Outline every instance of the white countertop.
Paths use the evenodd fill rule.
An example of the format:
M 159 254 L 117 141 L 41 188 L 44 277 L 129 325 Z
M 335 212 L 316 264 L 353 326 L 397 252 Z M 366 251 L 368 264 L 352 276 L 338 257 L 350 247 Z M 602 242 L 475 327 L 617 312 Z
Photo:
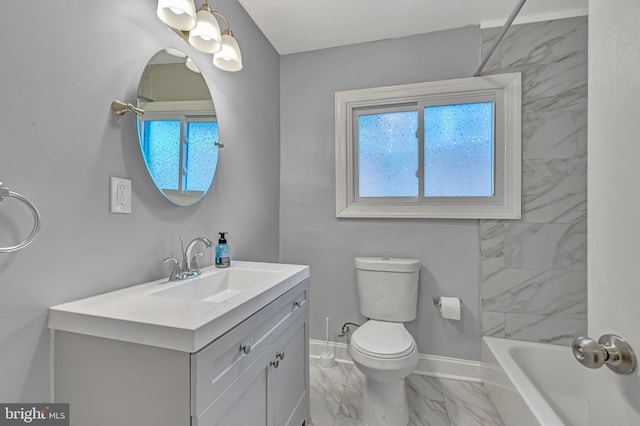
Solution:
M 212 267 L 203 268 L 200 276 L 182 281 L 169 282 L 166 278 L 79 300 L 49 307 L 49 328 L 53 329 L 154 346 L 188 352 L 195 352 L 228 331 L 236 325 L 309 277 L 309 267 L 302 265 L 233 261 L 231 268 L 219 269 Z M 221 303 L 162 296 L 156 295 L 159 291 L 204 280 L 216 274 L 225 274 L 234 269 L 250 270 L 268 272 L 266 279 L 258 285 Z

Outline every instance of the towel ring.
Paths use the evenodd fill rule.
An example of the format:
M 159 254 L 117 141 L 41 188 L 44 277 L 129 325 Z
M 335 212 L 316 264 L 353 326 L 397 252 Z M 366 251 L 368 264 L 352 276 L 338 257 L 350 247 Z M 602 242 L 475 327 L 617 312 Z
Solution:
M 11 197 L 17 199 L 25 204 L 30 210 L 33 215 L 34 221 L 34 226 L 30 235 L 22 242 L 16 245 L 8 247 L 0 247 L 0 253 L 9 253 L 18 251 L 29 245 L 37 236 L 40 230 L 41 220 L 40 214 L 36 206 L 25 197 L 18 193 L 11 191 L 0 182 L 0 204 L 2 204 L 3 199 Z

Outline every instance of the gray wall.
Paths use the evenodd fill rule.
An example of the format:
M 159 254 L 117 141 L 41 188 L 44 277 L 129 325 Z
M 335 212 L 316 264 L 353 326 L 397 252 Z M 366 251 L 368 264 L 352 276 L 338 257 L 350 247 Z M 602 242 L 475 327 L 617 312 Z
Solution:
M 279 56 L 235 0 L 218 0 L 215 7 L 227 15 L 243 51 L 244 69 L 238 73 L 226 73 L 213 68 L 211 57 L 192 50 L 156 18 L 156 1 L 113 0 L 104 2 L 83 2 L 64 0 L 33 3 L 15 0 L 4 2 L 0 20 L 3 60 L 0 69 L 0 128 L 0 180 L 36 203 L 44 219 L 40 236 L 31 246 L 16 254 L 0 254 L 0 402 L 49 401 L 49 335 L 47 327 L 48 306 L 159 278 L 168 273 L 160 259 L 179 253 L 177 235 L 190 239 L 199 234 L 215 238 L 217 230 L 228 230 L 234 258 L 278 262 L 279 136 Z M 224 147 L 212 190 L 200 204 L 188 208 L 173 206 L 156 190 L 146 172 L 139 151 L 133 116 L 115 117 L 108 107 L 114 98 L 133 102 L 141 72 L 149 58 L 163 47 L 178 47 L 193 57 L 203 71 L 216 103 Z M 28 212 L 13 199 L 0 206 L 0 246 L 14 244 L 29 233 L 31 224 Z M 133 182 L 133 215 L 108 214 L 109 175 L 131 178 Z M 211 265 L 213 256 L 209 252 L 203 263 Z
M 569 344 L 574 337 L 586 333 L 587 324 L 587 16 L 512 26 L 486 69 L 487 73 L 522 72 L 523 78 L 522 152 L 523 156 L 523 217 L 517 221 L 481 221 L 483 333 L 487 335 L 558 344 Z M 487 50 L 499 29 L 482 30 L 483 50 Z
M 363 322 L 363 317 L 359 314 L 355 280 L 354 261 L 355 256 L 389 256 L 418 258 L 421 264 L 418 317 L 407 327 L 417 341 L 421 353 L 475 360 L 479 359 L 480 323 L 480 262 L 478 221 L 450 220 L 386 220 L 336 219 L 335 214 L 334 137 L 334 95 L 335 91 L 465 77 L 472 75 L 480 61 L 480 31 L 476 26 L 461 29 L 285 56 L 281 57 L 281 174 L 280 233 L 281 261 L 311 265 L 311 338 L 324 339 L 324 317 L 332 317 L 331 341 L 345 341 L 337 337 L 340 325 L 347 321 Z M 463 319 L 459 321 L 443 320 L 432 302 L 432 296 L 460 296 L 464 300 Z

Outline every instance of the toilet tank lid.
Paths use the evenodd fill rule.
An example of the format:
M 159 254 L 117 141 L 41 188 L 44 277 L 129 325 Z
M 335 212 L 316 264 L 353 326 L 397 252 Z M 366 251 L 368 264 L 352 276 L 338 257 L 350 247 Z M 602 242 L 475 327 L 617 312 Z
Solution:
M 356 269 L 376 271 L 401 272 L 414 272 L 420 270 L 420 264 L 419 260 L 415 259 L 380 257 L 355 257 L 355 265 Z

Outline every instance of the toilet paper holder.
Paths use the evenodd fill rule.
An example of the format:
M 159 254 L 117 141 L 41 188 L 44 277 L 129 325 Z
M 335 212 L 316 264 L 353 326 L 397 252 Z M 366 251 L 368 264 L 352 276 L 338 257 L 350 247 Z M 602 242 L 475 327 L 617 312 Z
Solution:
M 440 307 L 441 305 L 441 297 L 439 296 L 435 297 L 433 297 L 433 302 L 435 306 Z M 460 300 L 460 304 L 461 308 L 463 306 L 463 302 L 461 298 L 458 298 L 459 302 Z

